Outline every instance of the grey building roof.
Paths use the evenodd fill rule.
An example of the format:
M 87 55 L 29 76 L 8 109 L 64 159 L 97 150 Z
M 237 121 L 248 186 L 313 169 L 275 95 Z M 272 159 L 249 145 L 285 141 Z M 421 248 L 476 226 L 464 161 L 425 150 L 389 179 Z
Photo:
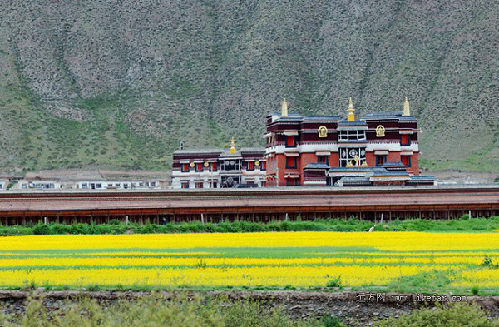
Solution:
M 286 116 L 284 117 L 282 116 L 278 118 L 278 120 L 285 121 L 296 121 L 298 122 L 303 120 L 303 116 Z
M 367 114 L 360 119 L 371 119 L 390 118 L 398 118 L 402 116 L 403 112 L 401 111 L 388 111 L 384 112 L 372 112 Z
M 338 125 L 341 126 L 365 126 L 368 124 L 364 121 L 350 121 L 342 120 L 344 121 L 340 121 Z
M 422 181 L 427 180 L 432 181 L 436 180 L 436 177 L 434 176 L 411 176 L 411 180 L 417 180 Z
M 307 116 L 303 117 L 305 121 L 340 121 L 342 118 L 339 116 Z
M 305 166 L 305 169 L 329 169 L 330 167 L 330 166 L 324 163 L 310 163 Z
M 372 175 L 376 177 L 389 176 L 409 176 L 409 175 L 407 171 L 374 171 L 374 175 Z
M 346 177 L 342 177 L 340 180 L 344 182 L 369 182 L 369 177 L 365 177 L 347 176 Z
M 193 154 L 197 153 L 201 154 L 212 153 L 221 153 L 225 150 L 224 149 L 216 148 L 212 149 L 201 149 L 183 150 L 177 150 L 172 154 Z
M 265 148 L 261 147 L 242 147 L 240 150 L 240 152 L 265 152 Z
M 361 118 L 361 120 L 372 120 L 391 119 L 395 119 L 403 121 L 416 121 L 416 118 L 413 116 L 403 116 L 403 112 L 401 111 L 393 111 L 391 112 L 373 112 L 366 115 Z

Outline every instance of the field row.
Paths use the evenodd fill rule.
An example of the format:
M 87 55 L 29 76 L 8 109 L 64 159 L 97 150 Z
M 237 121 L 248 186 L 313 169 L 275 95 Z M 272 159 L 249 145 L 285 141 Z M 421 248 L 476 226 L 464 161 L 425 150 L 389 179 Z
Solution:
M 499 233 L 360 232 L 356 233 L 324 232 L 278 232 L 280 233 L 169 234 L 100 236 L 82 235 L 4 237 L 0 241 L 0 286 L 7 288 L 38 286 L 80 288 L 96 287 L 119 288 L 190 288 L 307 288 L 348 287 L 353 288 L 386 287 L 399 290 L 442 290 L 455 289 L 464 292 L 477 287 L 490 293 L 499 293 L 499 270 L 496 264 L 499 257 Z

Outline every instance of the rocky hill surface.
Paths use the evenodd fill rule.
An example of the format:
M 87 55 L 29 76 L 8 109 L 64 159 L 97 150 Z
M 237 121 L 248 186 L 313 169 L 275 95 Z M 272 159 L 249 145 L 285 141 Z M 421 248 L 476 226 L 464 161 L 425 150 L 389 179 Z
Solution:
M 403 98 L 407 96 L 423 130 L 421 144 L 423 168 L 499 171 L 499 2 L 486 0 L 391 0 L 371 1 L 349 0 L 326 1 L 214 0 L 65 0 L 2 0 L 0 7 L 0 166 L 3 170 L 85 168 L 169 169 L 172 152 L 183 139 L 188 147 L 228 147 L 230 135 L 236 137 L 238 146 L 262 146 L 266 112 L 278 108 L 283 96 L 290 101 L 290 111 L 311 114 L 346 114 L 348 96 L 352 96 L 358 114 L 379 110 L 401 110 Z

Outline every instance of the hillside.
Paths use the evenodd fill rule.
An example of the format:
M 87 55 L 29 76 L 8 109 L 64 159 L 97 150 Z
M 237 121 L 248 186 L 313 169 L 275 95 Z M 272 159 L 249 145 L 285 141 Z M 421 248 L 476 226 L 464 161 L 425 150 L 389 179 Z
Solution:
M 230 135 L 236 137 L 238 146 L 263 145 L 264 115 L 269 109 L 278 109 L 282 97 L 289 99 L 291 111 L 320 114 L 346 114 L 348 96 L 352 96 L 358 114 L 379 110 L 401 110 L 403 97 L 407 96 L 423 130 L 421 144 L 423 168 L 499 171 L 499 2 L 482 0 L 422 1 L 386 0 L 371 2 L 351 0 L 325 1 L 142 0 L 104 1 L 5 0 L 0 7 L 0 170 L 81 168 L 124 169 L 169 169 L 172 152 L 183 139 L 188 147 L 228 147 Z

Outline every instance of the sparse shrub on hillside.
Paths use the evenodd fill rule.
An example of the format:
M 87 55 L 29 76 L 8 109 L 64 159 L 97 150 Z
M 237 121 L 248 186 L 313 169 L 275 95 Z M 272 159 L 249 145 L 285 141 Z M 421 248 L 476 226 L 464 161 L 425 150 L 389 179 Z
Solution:
M 346 327 L 346 325 L 342 323 L 342 322 L 338 317 L 329 315 L 326 315 L 322 317 L 321 322 L 324 326 L 325 327 Z
M 404 315 L 397 319 L 391 318 L 386 321 L 382 321 L 378 322 L 378 326 L 383 327 L 413 327 L 428 326 L 451 327 L 461 326 L 462 327 L 470 326 L 477 327 L 488 327 L 499 326 L 499 320 L 495 319 L 491 320 L 488 319 L 486 314 L 481 308 L 476 305 L 472 305 L 457 303 L 447 307 L 439 305 L 437 305 L 436 309 L 427 308 L 413 311 L 413 313 L 409 315 Z
M 230 301 L 226 298 L 209 299 L 205 300 L 198 296 L 191 299 L 184 297 L 178 297 L 171 300 L 163 298 L 158 294 L 136 300 L 120 300 L 115 303 L 108 304 L 100 303 L 93 299 L 83 298 L 73 301 L 65 301 L 60 309 L 47 309 L 39 299 L 29 299 L 26 310 L 19 315 L 10 315 L 0 314 L 0 325 L 4 327 L 24 326 L 29 327 L 42 326 L 49 327 L 110 326 L 160 326 L 183 327 L 187 326 L 198 327 L 236 327 L 240 326 L 251 327 L 265 326 L 270 327 L 299 327 L 342 326 L 337 324 L 327 324 L 315 319 L 311 319 L 307 321 L 290 319 L 281 309 L 277 308 L 270 309 L 263 306 L 258 301 L 246 300 Z

